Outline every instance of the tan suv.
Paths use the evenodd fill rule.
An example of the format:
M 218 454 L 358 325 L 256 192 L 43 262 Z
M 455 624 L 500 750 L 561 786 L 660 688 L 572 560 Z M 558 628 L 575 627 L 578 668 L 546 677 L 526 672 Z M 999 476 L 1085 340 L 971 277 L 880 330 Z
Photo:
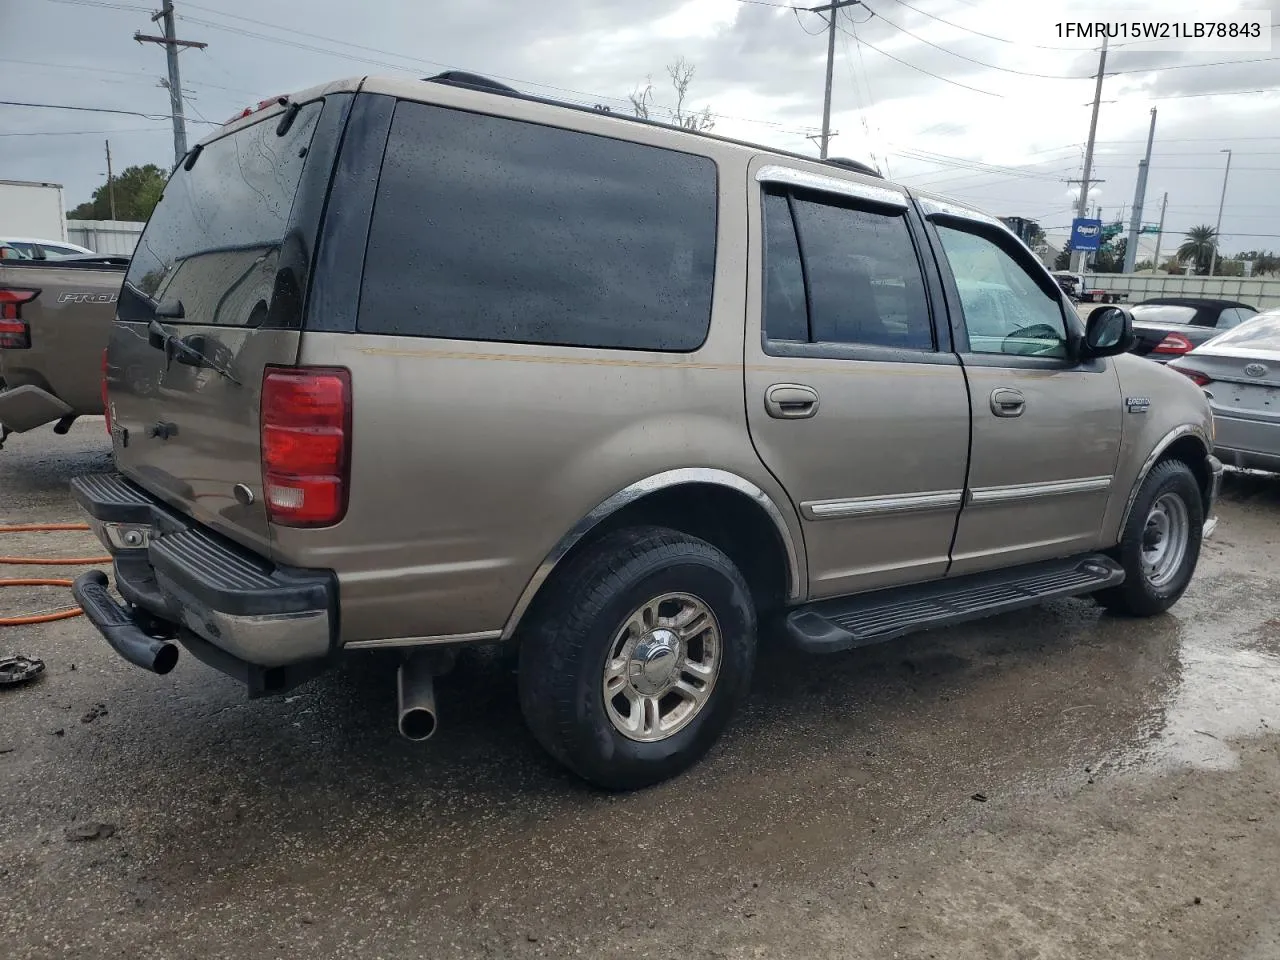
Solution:
M 420 80 L 359 78 L 308 91 L 233 122 L 195 147 L 175 173 L 143 236 L 120 294 L 108 365 L 108 411 L 118 474 L 77 478 L 73 490 L 115 558 L 115 598 L 101 572 L 80 578 L 75 591 L 88 616 L 123 657 L 160 673 L 173 668 L 181 646 L 247 683 L 251 695 L 279 692 L 358 650 L 400 649 L 401 732 L 419 739 L 435 730 L 432 679 L 464 645 L 505 643 L 518 650 L 520 699 L 531 730 L 552 755 L 595 784 L 628 789 L 675 775 L 711 747 L 749 686 L 760 622 L 804 652 L 835 652 L 1056 597 L 1089 594 L 1123 614 L 1156 615 L 1176 601 L 1191 579 L 1220 476 L 1206 397 L 1186 378 L 1123 352 L 1133 336 L 1123 308 L 1101 307 L 1082 325 L 1048 272 L 998 220 L 843 165 L 528 97 L 468 74 Z

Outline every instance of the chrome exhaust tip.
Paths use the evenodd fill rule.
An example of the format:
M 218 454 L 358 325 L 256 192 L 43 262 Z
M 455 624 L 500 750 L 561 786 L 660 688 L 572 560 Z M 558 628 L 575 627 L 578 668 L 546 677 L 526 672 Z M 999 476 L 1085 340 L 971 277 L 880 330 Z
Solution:
M 410 657 L 399 667 L 397 679 L 398 697 L 398 728 L 402 736 L 412 741 L 425 741 L 433 736 L 437 728 L 437 718 L 434 687 L 434 673 L 431 663 L 425 658 Z

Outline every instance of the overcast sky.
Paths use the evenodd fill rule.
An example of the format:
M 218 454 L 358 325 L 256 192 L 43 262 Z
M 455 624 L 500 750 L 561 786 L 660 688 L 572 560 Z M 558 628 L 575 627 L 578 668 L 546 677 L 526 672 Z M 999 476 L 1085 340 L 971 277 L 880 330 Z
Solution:
M 696 65 L 692 101 L 712 108 L 719 133 L 809 153 L 821 116 L 826 41 L 820 16 L 756 0 L 382 0 L 361 12 L 348 0 L 176 0 L 179 36 L 210 44 L 180 55 L 192 143 L 252 101 L 341 76 L 373 73 L 424 76 L 448 66 L 493 75 L 529 92 L 626 109 L 626 95 L 652 74 L 659 106 L 673 103 L 663 66 L 682 56 Z M 997 214 L 1036 218 L 1053 234 L 1070 223 L 1073 202 L 1068 178 L 1080 178 L 1098 53 L 1057 39 L 1050 25 L 1057 19 L 1077 19 L 1083 4 L 1046 0 L 867 0 L 841 12 L 836 45 L 832 154 L 872 161 L 895 179 L 955 196 Z M 1223 225 L 1224 249 L 1280 248 L 1280 52 L 1154 52 L 1132 43 L 1109 52 L 1094 175 L 1104 180 L 1094 196 L 1109 220 L 1130 209 L 1152 106 L 1160 110 L 1144 221 L 1158 221 L 1161 194 L 1169 192 L 1166 229 L 1174 234 L 1216 219 L 1227 147 L 1234 151 Z M 115 169 L 146 162 L 173 163 L 163 49 L 133 41 L 134 31 L 159 32 L 148 16 L 155 6 L 130 0 L 0 0 L 0 99 L 134 111 L 153 117 L 0 106 L 0 178 L 63 182 L 68 206 L 81 202 L 105 179 L 104 138 L 110 137 Z M 1280 0 L 1217 0 L 1201 8 L 1266 10 L 1280 24 Z M 1169 0 L 1098 0 L 1091 6 L 1149 10 L 1168 19 Z M 1179 237 L 1166 235 L 1168 252 Z

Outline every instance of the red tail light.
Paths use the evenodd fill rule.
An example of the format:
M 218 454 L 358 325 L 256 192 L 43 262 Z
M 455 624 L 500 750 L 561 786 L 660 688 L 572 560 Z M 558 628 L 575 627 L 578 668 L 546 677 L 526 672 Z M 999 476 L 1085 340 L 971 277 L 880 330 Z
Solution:
M 101 396 L 107 432 L 110 436 L 112 430 L 111 415 L 108 393 L 108 352 L 105 348 L 102 355 L 101 368 Z
M 1175 333 L 1170 333 L 1151 351 L 1156 354 L 1173 355 L 1180 355 L 1190 352 L 1194 346 L 1185 336 Z
M 351 391 L 349 370 L 332 368 L 289 368 L 269 367 L 264 374 L 260 420 L 264 495 L 269 520 L 280 525 L 299 527 L 329 526 L 338 522 L 345 515 L 348 497 L 351 432 Z
M 1203 387 L 1213 382 L 1211 377 L 1199 371 L 1175 366 L 1173 369 L 1187 377 L 1199 386 Z
M 27 349 L 31 346 L 29 325 L 21 319 L 21 306 L 38 296 L 39 290 L 0 288 L 0 349 Z

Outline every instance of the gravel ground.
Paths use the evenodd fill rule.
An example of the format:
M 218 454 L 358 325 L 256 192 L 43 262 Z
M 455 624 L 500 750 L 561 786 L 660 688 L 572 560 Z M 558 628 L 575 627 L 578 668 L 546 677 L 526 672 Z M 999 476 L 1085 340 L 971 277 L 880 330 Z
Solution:
M 748 705 L 720 747 L 689 775 L 644 792 L 610 797 L 585 787 L 543 757 L 519 721 L 513 678 L 494 658 L 468 657 L 439 688 L 442 732 L 427 745 L 404 742 L 394 732 L 394 661 L 365 657 L 282 698 L 247 702 L 239 685 L 186 656 L 171 676 L 151 676 L 119 660 L 82 619 L 0 630 L 0 652 L 44 657 L 49 671 L 36 685 L 0 692 L 0 956 L 19 958 L 515 957 L 794 958 L 1236 958 L 1280 958 L 1280 628 L 1280 478 L 1230 475 L 1226 483 L 1219 527 L 1188 595 L 1165 617 L 1139 622 L 1110 618 L 1088 601 L 1068 601 L 827 659 L 764 653 Z M 85 421 L 62 439 L 44 431 L 12 438 L 0 454 L 0 523 L 78 521 L 65 484 L 76 473 L 110 468 L 101 421 Z M 89 534 L 8 535 L 0 554 L 82 556 L 102 553 Z M 0 591 L 0 616 L 64 606 L 66 591 L 19 588 Z M 49 568 L 7 567 L 1 576 L 49 575 Z

